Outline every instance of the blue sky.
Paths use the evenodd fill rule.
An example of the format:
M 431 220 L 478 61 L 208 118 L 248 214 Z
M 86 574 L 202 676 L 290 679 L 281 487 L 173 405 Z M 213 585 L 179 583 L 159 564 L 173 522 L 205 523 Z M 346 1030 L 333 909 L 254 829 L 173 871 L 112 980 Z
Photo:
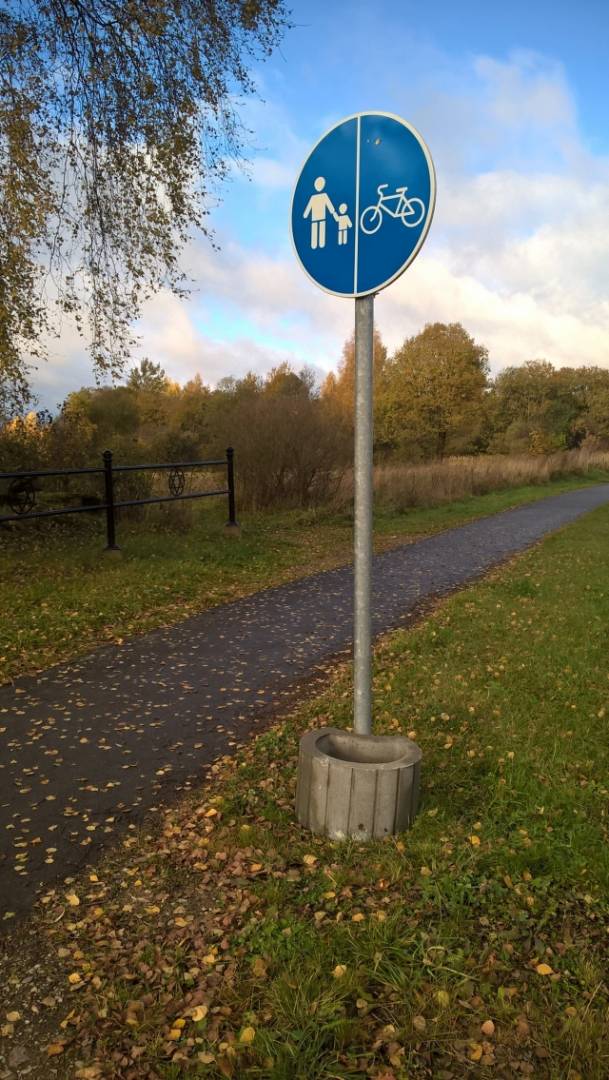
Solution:
M 609 301 L 605 284 L 609 241 L 609 131 L 605 115 L 609 92 L 609 7 L 600 0 L 493 3 L 371 3 L 318 1 L 292 4 L 292 26 L 274 57 L 254 69 L 260 97 L 243 105 L 242 117 L 250 132 L 249 176 L 236 169 L 211 214 L 221 252 L 214 252 L 204 240 L 195 238 L 183 261 L 196 289 L 188 302 L 162 295 L 147 307 L 140 325 L 141 353 L 162 362 L 168 374 L 182 382 L 198 370 L 207 383 L 252 369 L 263 373 L 282 360 L 315 366 L 321 376 L 336 365 L 353 320 L 353 302 L 323 294 L 303 274 L 292 254 L 288 231 L 291 192 L 304 157 L 323 132 L 341 118 L 364 109 L 398 113 L 418 128 L 434 156 L 438 190 L 436 214 L 425 246 L 409 270 L 376 299 L 376 324 L 390 349 L 431 321 L 459 321 L 489 349 L 493 370 L 542 356 L 558 365 L 609 364 Z M 74 332 L 68 328 L 53 349 L 53 360 L 34 380 L 42 404 L 54 407 L 72 388 L 92 382 L 89 364 Z

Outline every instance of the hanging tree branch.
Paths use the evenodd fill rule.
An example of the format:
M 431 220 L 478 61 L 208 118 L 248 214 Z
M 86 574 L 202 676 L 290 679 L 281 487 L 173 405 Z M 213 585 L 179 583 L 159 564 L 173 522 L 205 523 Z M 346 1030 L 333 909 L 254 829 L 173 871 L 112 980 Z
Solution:
M 254 92 L 248 66 L 254 57 L 271 53 L 286 26 L 282 0 L 0 0 L 0 413 L 26 399 L 28 359 L 45 357 L 44 340 L 56 324 L 52 313 L 71 312 L 88 344 L 96 374 L 121 372 L 133 343 L 131 327 L 147 297 L 164 286 L 182 294 L 185 284 L 178 255 L 195 228 L 208 235 L 206 197 L 225 178 L 230 164 L 243 157 L 244 139 L 235 105 L 237 95 Z

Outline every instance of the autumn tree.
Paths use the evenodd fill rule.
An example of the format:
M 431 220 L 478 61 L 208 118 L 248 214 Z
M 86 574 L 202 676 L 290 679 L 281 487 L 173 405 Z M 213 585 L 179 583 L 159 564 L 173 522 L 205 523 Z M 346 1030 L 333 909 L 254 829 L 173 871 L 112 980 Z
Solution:
M 31 359 L 44 357 L 46 334 L 57 325 L 53 313 L 70 312 L 87 341 L 96 373 L 121 373 L 132 345 L 131 327 L 147 297 L 164 286 L 181 295 L 186 285 L 178 263 L 181 250 L 195 229 L 207 233 L 207 200 L 246 146 L 235 103 L 254 88 L 248 68 L 255 57 L 271 53 L 286 26 L 283 0 L 160 0 L 151 3 L 132 3 L 121 0 L 0 0 L 0 404 L 5 414 L 28 398 L 28 372 Z
M 341 359 L 336 373 L 330 372 L 322 384 L 321 397 L 347 427 L 352 432 L 354 424 L 355 390 L 355 338 L 352 334 L 344 345 Z M 379 391 L 384 377 L 387 361 L 387 350 L 376 327 L 373 336 L 373 383 L 375 396 Z
M 488 402 L 493 432 L 491 448 L 504 452 L 545 452 L 576 447 L 584 437 L 586 428 L 585 416 L 596 380 L 593 372 L 599 369 L 571 368 L 555 369 L 552 364 L 544 360 L 531 360 L 517 367 L 511 366 L 500 372 L 494 381 Z
M 135 367 L 130 370 L 127 382 L 128 388 L 137 391 L 162 392 L 167 386 L 167 377 L 165 372 L 160 363 L 155 363 L 145 358 L 140 362 L 139 366 Z
M 264 381 L 264 391 L 266 395 L 287 397 L 296 396 L 313 397 L 315 392 L 315 372 L 309 367 L 304 367 L 298 373 L 293 370 L 287 361 L 271 369 Z
M 428 324 L 421 333 L 406 340 L 387 365 L 377 409 L 377 437 L 380 442 L 406 456 L 417 458 L 442 457 L 447 453 L 464 452 L 476 449 L 476 438 L 481 436 L 481 417 L 484 405 L 489 367 L 487 348 L 476 343 L 460 323 L 447 324 Z

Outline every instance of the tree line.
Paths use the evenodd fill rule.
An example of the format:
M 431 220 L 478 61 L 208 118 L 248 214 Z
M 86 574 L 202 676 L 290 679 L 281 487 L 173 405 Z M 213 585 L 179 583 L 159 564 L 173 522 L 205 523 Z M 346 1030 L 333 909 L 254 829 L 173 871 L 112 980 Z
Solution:
M 129 463 L 216 458 L 231 444 L 237 453 L 240 488 L 250 506 L 301 505 L 326 500 L 351 460 L 353 442 L 354 338 L 346 341 L 338 367 L 319 386 L 310 367 L 296 371 L 285 362 L 263 376 L 250 372 L 241 378 L 226 377 L 211 389 L 198 374 L 184 385 L 169 380 L 160 365 L 147 360 L 132 368 L 124 385 L 84 388 L 70 394 L 55 416 L 34 412 L 6 421 L 0 429 L 0 467 L 5 470 L 79 467 L 99 462 L 100 453 L 109 446 L 119 461 Z M 375 457 L 378 462 L 421 462 L 453 455 L 508 454 L 542 454 L 585 446 L 596 450 L 609 447 L 609 371 L 599 367 L 556 368 L 545 360 L 533 360 L 490 377 L 487 349 L 458 324 L 433 323 L 405 341 L 391 356 L 377 330 L 374 337 L 375 413 Z

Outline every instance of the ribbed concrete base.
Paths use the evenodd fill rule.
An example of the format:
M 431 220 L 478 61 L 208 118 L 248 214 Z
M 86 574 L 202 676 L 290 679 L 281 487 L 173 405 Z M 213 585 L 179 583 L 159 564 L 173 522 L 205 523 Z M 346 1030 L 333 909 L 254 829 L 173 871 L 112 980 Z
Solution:
M 358 735 L 332 728 L 325 728 L 307 732 L 300 741 L 296 810 L 297 820 L 315 832 L 337 839 L 351 837 L 363 840 L 376 839 L 402 832 L 412 824 L 418 808 L 421 750 L 413 741 L 403 736 L 376 736 Z

